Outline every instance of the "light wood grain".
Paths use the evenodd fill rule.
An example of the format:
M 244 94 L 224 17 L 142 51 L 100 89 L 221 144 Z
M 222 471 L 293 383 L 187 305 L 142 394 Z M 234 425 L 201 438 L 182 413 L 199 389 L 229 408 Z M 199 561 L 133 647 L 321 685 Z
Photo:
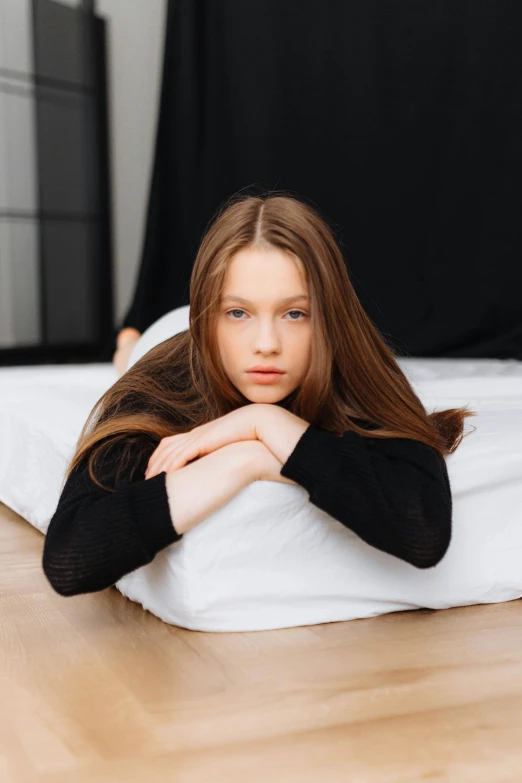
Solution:
M 0 783 L 165 783 L 333 783 L 417 783 L 421 781 L 449 781 L 456 783 L 521 783 L 522 771 L 522 601 L 451 609 L 408 611 L 353 621 L 262 632 L 238 633 L 201 633 L 169 626 L 112 588 L 96 594 L 65 598 L 53 592 L 41 570 L 42 534 L 0 503 Z

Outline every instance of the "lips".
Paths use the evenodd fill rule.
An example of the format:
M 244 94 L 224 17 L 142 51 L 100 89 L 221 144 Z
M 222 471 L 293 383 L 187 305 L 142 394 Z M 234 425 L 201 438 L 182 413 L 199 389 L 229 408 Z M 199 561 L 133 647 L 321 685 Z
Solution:
M 249 370 L 246 372 L 253 373 L 258 373 L 275 374 L 273 373 L 283 374 L 283 371 L 273 368 L 253 368 Z

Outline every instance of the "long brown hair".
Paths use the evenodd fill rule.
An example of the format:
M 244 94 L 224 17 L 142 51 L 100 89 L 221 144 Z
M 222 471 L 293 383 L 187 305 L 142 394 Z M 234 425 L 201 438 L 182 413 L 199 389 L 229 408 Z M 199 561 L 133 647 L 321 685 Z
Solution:
M 415 439 L 431 446 L 444 458 L 456 449 L 463 437 L 464 418 L 477 414 L 462 407 L 428 413 L 397 362 L 392 349 L 364 311 L 350 280 L 349 273 L 333 231 L 316 208 L 280 190 L 259 196 L 237 194 L 222 205 L 204 233 L 191 274 L 189 328 L 153 348 L 122 375 L 94 406 L 81 432 L 67 477 L 86 456 L 91 479 L 102 488 L 93 469 L 103 451 L 125 439 L 123 446 L 139 443 L 150 454 L 162 438 L 195 428 L 250 402 L 230 381 L 223 368 L 217 347 L 215 326 L 228 263 L 235 253 L 246 247 L 276 248 L 302 260 L 310 292 L 313 328 L 311 364 L 299 387 L 277 404 L 321 428 L 338 434 L 352 429 L 363 437 Z M 355 420 L 367 420 L 374 428 L 369 432 Z M 126 449 L 118 453 L 120 466 L 124 466 Z

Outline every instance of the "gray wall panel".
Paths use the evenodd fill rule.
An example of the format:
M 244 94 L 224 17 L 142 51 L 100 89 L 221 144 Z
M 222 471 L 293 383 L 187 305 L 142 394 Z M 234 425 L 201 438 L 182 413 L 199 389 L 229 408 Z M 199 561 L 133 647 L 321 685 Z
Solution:
M 0 348 L 38 345 L 41 341 L 41 320 L 38 243 L 39 239 L 36 220 L 0 219 Z
M 33 91 L 24 84 L 14 87 L 12 82 L 0 79 L 0 177 L 2 181 L 0 185 L 0 212 L 23 212 L 33 215 L 38 203 L 37 192 L 36 146 L 35 113 Z
M 8 221 L 0 218 L 0 347 L 4 348 L 13 346 L 16 344 L 12 311 L 12 263 L 10 249 L 10 238 Z
M 0 0 L 0 351 L 17 362 L 21 357 L 74 355 L 76 347 L 82 355 L 96 348 L 112 323 L 111 292 L 104 290 L 111 287 L 109 219 L 110 196 L 106 179 L 107 149 L 101 133 L 106 126 L 105 85 L 106 30 L 103 21 L 84 10 L 69 8 L 51 0 Z
M 0 0 L 0 68 L 27 74 L 31 74 L 34 70 L 32 40 L 33 34 L 31 0 Z

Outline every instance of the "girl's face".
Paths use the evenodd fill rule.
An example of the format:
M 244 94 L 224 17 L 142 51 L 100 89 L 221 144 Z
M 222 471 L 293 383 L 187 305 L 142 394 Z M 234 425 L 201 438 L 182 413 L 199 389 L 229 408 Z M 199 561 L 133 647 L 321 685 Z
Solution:
M 302 261 L 275 249 L 246 248 L 235 254 L 229 262 L 219 306 L 217 325 L 217 339 L 220 356 L 229 379 L 242 394 L 253 403 L 276 403 L 284 398 L 300 385 L 311 360 L 311 304 Z M 273 366 L 282 372 L 275 375 L 256 375 L 249 371 L 257 365 L 264 367 Z

